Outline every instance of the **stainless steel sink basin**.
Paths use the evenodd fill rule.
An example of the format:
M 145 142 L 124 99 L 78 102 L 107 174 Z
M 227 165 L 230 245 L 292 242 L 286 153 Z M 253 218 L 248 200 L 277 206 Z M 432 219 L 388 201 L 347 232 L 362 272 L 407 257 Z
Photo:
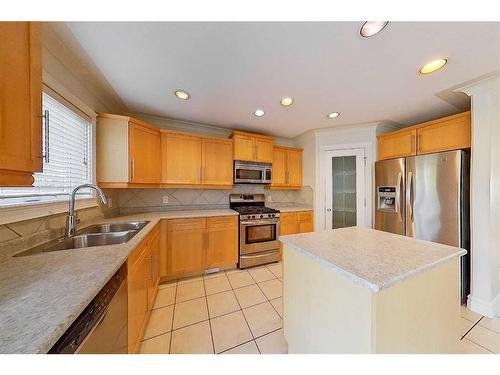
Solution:
M 74 249 L 86 248 L 98 246 L 111 245 L 126 243 L 136 235 L 149 221 L 142 222 L 134 222 L 114 224 L 102 224 L 90 226 L 79 231 L 77 235 L 70 237 L 63 237 L 37 246 L 15 255 L 15 257 L 26 256 L 49 252 Z
M 114 223 L 97 224 L 82 229 L 77 231 L 77 235 L 83 234 L 98 233 L 122 232 L 125 231 L 139 231 L 150 222 L 148 221 L 135 221 L 137 222 Z

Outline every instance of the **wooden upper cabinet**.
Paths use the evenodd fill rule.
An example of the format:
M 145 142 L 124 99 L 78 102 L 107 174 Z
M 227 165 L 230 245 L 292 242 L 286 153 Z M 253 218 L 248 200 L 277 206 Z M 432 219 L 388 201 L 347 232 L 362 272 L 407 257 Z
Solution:
M 0 136 L 0 186 L 30 186 L 33 182 L 32 173 L 42 171 L 41 129 L 42 123 L 41 113 L 42 79 L 41 54 L 41 29 L 39 23 L 31 22 L 0 22 Z
M 202 138 L 202 182 L 206 185 L 226 185 L 230 188 L 233 184 L 233 141 L 229 139 L 215 138 Z
M 382 135 L 378 137 L 378 159 L 380 160 L 411 156 L 460 149 L 471 148 L 471 118 L 470 111 L 465 112 L 439 119 L 416 125 L 409 128 Z
M 170 132 L 162 132 L 161 136 L 162 158 L 162 183 L 169 184 L 177 184 L 196 185 L 201 184 L 202 174 L 202 140 L 199 136 Z
M 471 120 L 470 111 L 462 113 L 426 123 L 421 125 L 417 130 L 417 154 L 424 154 L 471 147 Z
M 238 134 L 233 135 L 234 147 L 234 160 L 254 161 L 255 157 L 254 137 L 246 135 Z
M 231 136 L 234 142 L 234 160 L 249 161 L 268 163 L 272 163 L 273 159 L 273 138 L 268 136 L 238 131 L 234 131 Z
M 416 152 L 416 129 L 410 129 L 406 130 L 402 130 L 387 134 L 378 137 L 378 159 L 382 160 L 402 157 L 413 156 Z
M 129 149 L 130 169 L 130 182 L 137 183 L 159 183 L 161 178 L 161 144 L 159 131 L 131 122 L 129 123 Z
M 269 163 L 273 163 L 273 140 L 268 138 L 264 138 L 256 137 L 255 140 L 255 161 L 260 162 Z
M 300 189 L 302 186 L 302 149 L 279 146 L 274 146 L 273 151 L 273 159 L 272 182 L 267 188 L 274 189 L 272 188 L 295 189 Z

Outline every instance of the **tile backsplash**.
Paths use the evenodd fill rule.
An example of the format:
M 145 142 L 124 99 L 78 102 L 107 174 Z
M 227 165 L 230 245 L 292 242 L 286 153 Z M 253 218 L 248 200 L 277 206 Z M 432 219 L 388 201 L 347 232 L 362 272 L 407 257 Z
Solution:
M 262 185 L 245 185 L 235 185 L 233 189 L 229 190 L 189 189 L 121 189 L 118 193 L 118 202 L 120 214 L 132 213 L 141 211 L 164 210 L 186 209 L 195 208 L 224 208 L 229 206 L 229 194 L 256 194 L 261 193 L 266 195 L 266 201 L 274 203 L 293 203 L 312 204 L 313 195 L 311 186 L 304 186 L 300 191 L 288 190 L 265 190 Z

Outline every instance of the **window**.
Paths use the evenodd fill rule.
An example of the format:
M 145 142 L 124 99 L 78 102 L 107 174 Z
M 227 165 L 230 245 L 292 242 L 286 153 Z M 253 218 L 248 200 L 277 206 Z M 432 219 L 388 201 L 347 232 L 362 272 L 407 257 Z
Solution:
M 45 116 L 42 134 L 44 155 L 43 166 L 43 172 L 34 174 L 34 185 L 30 188 L 0 188 L 0 206 L 10 206 L 31 203 L 67 200 L 73 188 L 81 184 L 92 182 L 92 132 L 91 119 L 76 108 L 71 108 L 69 103 L 63 104 L 64 100 L 56 100 L 57 94 L 52 96 L 44 92 L 42 98 L 42 105 Z M 91 193 L 83 190 L 79 197 L 92 197 Z

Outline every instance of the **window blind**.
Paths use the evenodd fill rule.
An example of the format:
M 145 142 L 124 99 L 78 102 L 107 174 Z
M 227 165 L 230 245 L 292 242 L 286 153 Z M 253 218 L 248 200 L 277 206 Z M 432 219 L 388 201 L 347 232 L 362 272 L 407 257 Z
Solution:
M 34 174 L 34 185 L 30 188 L 0 188 L 0 206 L 7 206 L 37 202 L 44 202 L 62 200 L 66 200 L 74 187 L 92 181 L 92 159 L 91 124 L 90 119 L 86 118 L 46 93 L 44 91 L 42 99 L 43 110 L 49 112 L 48 133 L 48 148 L 45 140 L 47 139 L 45 125 L 42 133 L 44 155 L 43 166 L 43 172 Z M 91 197 L 91 193 L 84 191 L 78 197 Z

